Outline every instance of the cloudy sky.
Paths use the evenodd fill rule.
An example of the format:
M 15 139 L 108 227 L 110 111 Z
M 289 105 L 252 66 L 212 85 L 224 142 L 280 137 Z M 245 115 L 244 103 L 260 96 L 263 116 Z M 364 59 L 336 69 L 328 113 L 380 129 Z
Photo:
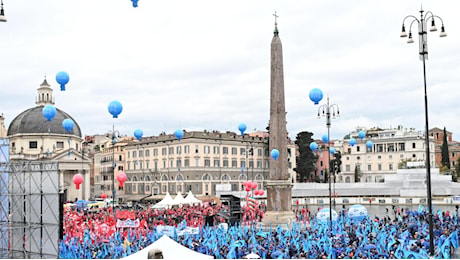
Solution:
M 332 121 L 331 138 L 341 138 L 358 126 L 387 128 L 406 127 L 424 131 L 423 66 L 418 54 L 417 24 L 412 26 L 415 44 L 406 44 L 407 38 L 399 38 L 403 18 L 412 14 L 420 19 L 420 6 L 443 19 L 448 37 L 439 38 L 441 20 L 436 20 L 438 31 L 428 33 L 429 58 L 426 64 L 430 127 L 446 128 L 454 134 L 454 140 L 460 140 L 460 93 L 457 88 L 460 81 L 460 21 L 457 16 L 460 5 L 459 1 L 357 1 L 328 0 L 310 1 L 234 0 L 230 1 L 202 0 L 184 1 L 170 0 L 166 1 L 138 0 L 139 7 L 134 9 L 130 0 L 3 0 L 7 23 L 0 23 L 0 73 L 1 101 L 0 112 L 6 117 L 6 127 L 21 112 L 35 105 L 37 90 L 45 75 L 53 88 L 56 106 L 75 117 L 85 135 L 106 133 L 114 127 L 123 134 L 132 135 L 135 129 L 141 129 L 147 137 L 163 132 L 172 133 L 177 129 L 198 130 L 238 131 L 238 124 L 245 123 L 249 131 L 265 129 L 269 121 L 270 73 L 270 45 L 273 35 L 275 10 L 279 16 L 278 27 L 283 46 L 287 128 L 292 139 L 301 131 L 311 131 L 317 139 L 327 132 L 325 119 L 316 117 L 318 109 L 309 99 L 310 89 L 319 88 L 330 97 L 330 103 L 338 104 L 342 116 Z M 60 91 L 54 75 L 60 71 L 65 71 L 71 76 L 66 91 Z M 113 119 L 107 108 L 112 99 L 123 103 L 123 110 L 118 119 Z

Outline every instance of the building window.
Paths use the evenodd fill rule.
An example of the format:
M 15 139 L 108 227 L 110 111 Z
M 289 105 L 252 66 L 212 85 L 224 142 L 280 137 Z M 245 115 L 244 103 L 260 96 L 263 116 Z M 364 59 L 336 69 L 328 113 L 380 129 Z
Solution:
M 368 171 L 372 171 L 372 169 L 371 164 L 368 164 Z
M 179 155 L 181 155 L 181 146 L 177 146 L 176 149 L 176 153 Z
M 154 171 L 158 171 L 158 161 L 154 161 Z
M 167 155 L 167 148 L 162 148 L 162 155 Z
M 37 149 L 38 147 L 37 141 L 30 141 L 29 144 L 29 149 Z
M 185 145 L 184 148 L 184 152 L 185 154 L 189 154 L 190 152 L 190 146 L 189 145 Z
M 132 152 L 132 157 L 135 158 L 137 158 L 137 152 L 135 151 Z
M 169 155 L 173 155 L 174 153 L 174 147 L 169 147 L 168 152 Z
M 153 151 L 153 155 L 155 156 L 158 156 L 158 150 L 156 147 Z
M 210 167 L 211 166 L 210 163 L 210 159 L 205 159 L 204 162 L 205 166 L 204 164 L 205 167 Z
M 262 149 L 260 148 L 258 149 L 257 150 L 257 154 L 258 156 L 262 156 Z
M 346 165 L 345 168 L 346 168 L 346 172 L 350 172 L 351 171 L 350 166 L 351 165 Z
M 360 152 L 360 146 L 357 146 L 356 148 L 357 152 Z
M 139 152 L 139 157 L 143 157 L 143 151 L 141 149 Z
M 219 154 L 219 146 L 214 146 L 213 149 L 214 154 Z
M 391 163 L 389 163 L 389 170 L 393 170 L 393 164 Z
M 184 159 L 184 167 L 189 167 L 190 166 L 190 162 L 189 158 L 185 158 L 187 159 Z
M 220 167 L 220 160 L 218 159 L 214 159 L 214 167 Z
M 181 159 L 177 159 L 176 161 L 176 165 L 179 169 L 180 168 L 182 164 L 181 163 Z
M 223 154 L 228 154 L 228 147 L 223 147 Z
M 204 148 L 204 152 L 205 154 L 209 154 L 210 152 L 210 146 L 205 145 Z
M 146 150 L 145 151 L 145 156 L 148 157 L 150 156 L 150 150 L 148 149 Z
M 257 160 L 256 165 L 257 163 L 257 168 L 262 168 L 262 161 L 261 160 Z
M 195 148 L 195 153 L 199 153 L 199 145 L 196 145 Z
M 199 158 L 195 158 L 195 166 L 198 167 L 199 165 Z
M 229 163 L 227 159 L 224 159 L 223 162 L 223 167 L 228 167 L 229 165 Z
M 237 168 L 238 167 L 237 164 L 237 160 L 235 159 L 236 160 L 232 160 L 232 168 Z
M 245 155 L 246 153 L 246 148 L 240 148 L 240 155 Z
M 378 164 L 378 171 L 382 171 L 382 165 L 380 164 Z
M 237 155 L 237 148 L 236 147 L 232 147 L 232 155 Z
M 56 147 L 57 149 L 61 149 L 64 148 L 64 142 L 62 142 L 58 141 L 57 143 L 56 141 Z

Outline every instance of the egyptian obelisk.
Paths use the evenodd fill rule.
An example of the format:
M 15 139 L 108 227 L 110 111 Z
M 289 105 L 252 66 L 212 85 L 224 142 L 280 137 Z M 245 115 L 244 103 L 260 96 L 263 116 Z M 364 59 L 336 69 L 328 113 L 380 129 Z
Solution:
M 284 81 L 283 64 L 282 47 L 277 26 L 277 16 L 275 11 L 275 29 L 271 44 L 271 71 L 270 94 L 270 110 L 269 133 L 269 152 L 276 148 L 279 152 L 278 159 L 270 158 L 269 177 L 264 186 L 267 190 L 267 211 L 264 215 L 263 222 L 265 226 L 271 225 L 275 227 L 280 223 L 284 229 L 287 223 L 291 224 L 295 220 L 295 216 L 292 210 L 292 185 L 288 171 L 287 141 L 288 135 L 286 125 L 285 98 L 284 95 Z

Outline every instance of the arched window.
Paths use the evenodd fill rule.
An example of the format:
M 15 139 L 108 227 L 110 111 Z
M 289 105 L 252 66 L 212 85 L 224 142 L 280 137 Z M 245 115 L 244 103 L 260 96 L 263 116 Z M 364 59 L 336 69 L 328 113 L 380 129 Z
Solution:
M 183 181 L 183 178 L 182 174 L 178 174 L 176 177 L 176 181 Z
M 228 174 L 224 174 L 221 178 L 222 181 L 225 182 L 229 182 L 231 179 L 229 175 Z
M 203 175 L 202 180 L 211 181 L 212 179 L 212 177 L 207 173 Z
M 151 180 L 151 179 L 150 175 L 146 175 L 145 178 L 145 182 L 150 182 Z
M 162 175 L 161 180 L 164 181 L 168 181 L 168 177 L 166 175 Z
M 132 176 L 132 181 L 138 181 L 138 180 L 137 176 Z
M 242 175 L 244 174 L 240 174 L 238 178 L 238 179 L 240 182 L 243 181 L 247 181 L 248 179 L 246 174 Z
M 351 181 L 351 179 L 348 175 L 345 179 L 346 184 L 347 183 L 350 183 Z
M 258 181 L 263 181 L 264 179 L 264 178 L 261 174 L 257 174 L 259 175 L 256 175 L 255 180 Z

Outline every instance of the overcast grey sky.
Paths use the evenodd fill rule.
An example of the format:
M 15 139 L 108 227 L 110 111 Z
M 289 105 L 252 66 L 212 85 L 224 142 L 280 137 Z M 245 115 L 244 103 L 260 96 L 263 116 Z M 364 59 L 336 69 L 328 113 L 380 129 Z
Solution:
M 35 105 L 37 90 L 45 75 L 52 86 L 57 107 L 72 115 L 85 135 L 105 133 L 114 127 L 123 134 L 132 135 L 135 129 L 142 129 L 145 136 L 157 135 L 163 131 L 173 133 L 176 129 L 233 131 L 238 132 L 239 123 L 245 123 L 249 131 L 266 129 L 269 119 L 270 61 L 270 45 L 273 35 L 275 10 L 279 16 L 278 27 L 283 47 L 287 128 L 292 139 L 301 131 L 311 131 L 317 139 L 327 132 L 325 119 L 316 119 L 318 106 L 313 105 L 308 96 L 311 89 L 320 88 L 340 109 L 342 116 L 332 121 L 331 138 L 341 138 L 358 126 L 387 128 L 399 125 L 424 131 L 423 72 L 418 53 L 417 26 L 412 26 L 415 44 L 406 44 L 407 38 L 399 38 L 403 18 L 408 15 L 419 16 L 420 6 L 443 19 L 448 36 L 439 38 L 441 22 L 436 20 L 438 31 L 428 33 L 429 59 L 426 64 L 430 127 L 446 128 L 454 134 L 454 140 L 460 140 L 460 122 L 459 117 L 460 93 L 457 89 L 460 78 L 460 21 L 457 15 L 460 1 L 373 1 L 369 0 L 357 1 L 329 0 L 316 1 L 246 0 L 216 1 L 138 0 L 139 8 L 133 8 L 130 0 L 3 0 L 7 23 L 0 23 L 0 61 L 1 112 L 6 118 L 6 127 L 21 112 Z M 54 77 L 58 71 L 66 71 L 71 77 L 65 91 L 60 91 Z M 124 108 L 118 119 L 112 119 L 107 108 L 112 99 L 120 101 Z

